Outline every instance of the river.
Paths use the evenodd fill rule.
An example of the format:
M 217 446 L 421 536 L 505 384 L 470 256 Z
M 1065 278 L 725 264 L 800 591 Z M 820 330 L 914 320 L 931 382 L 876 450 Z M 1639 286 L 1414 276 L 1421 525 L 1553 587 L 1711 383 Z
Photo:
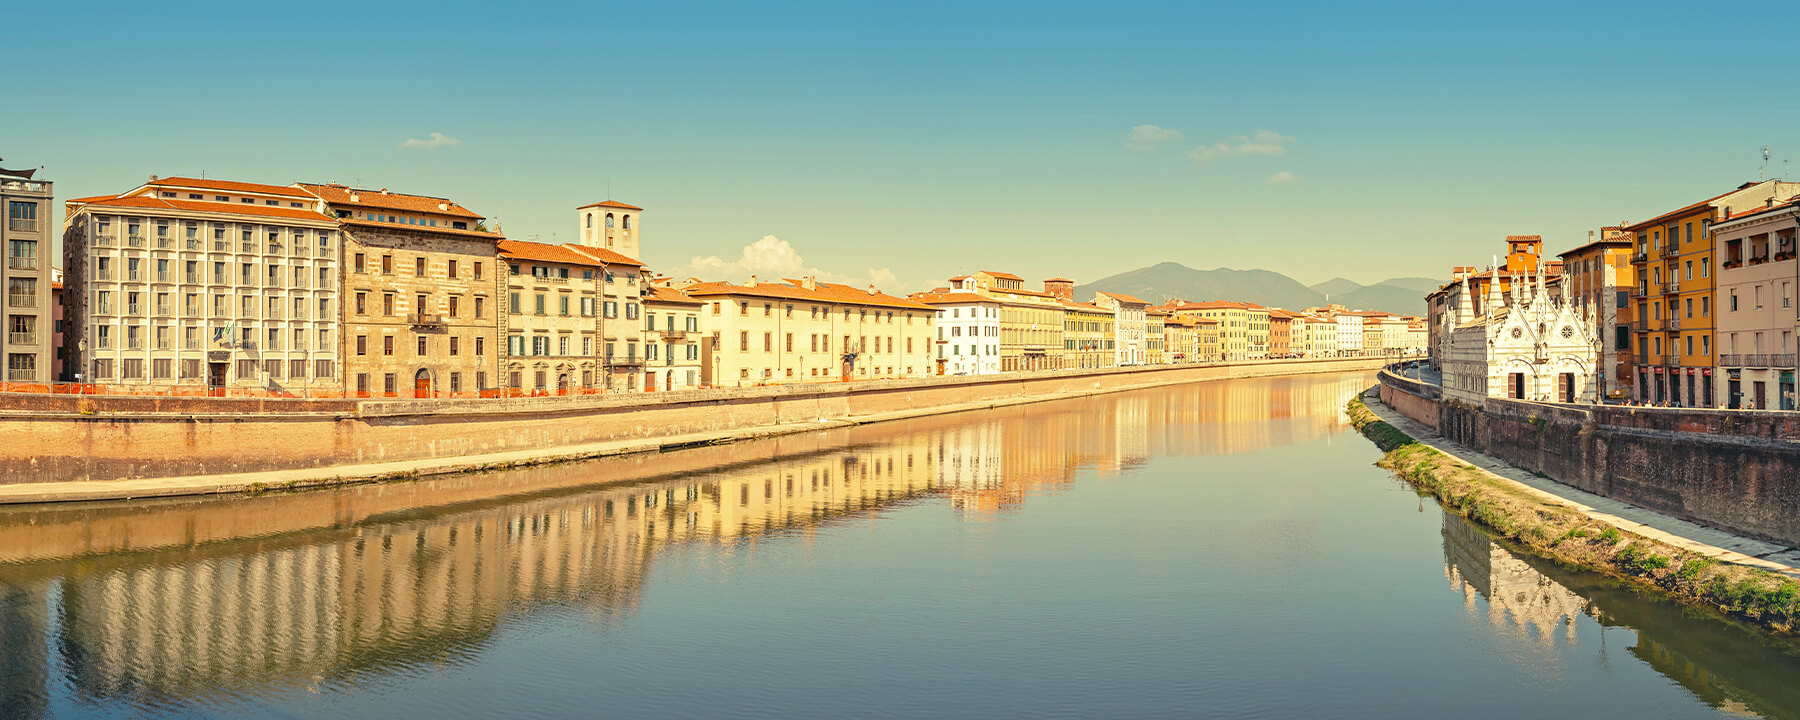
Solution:
M 1572 717 L 1800 717 L 1800 664 L 1793 647 L 1510 551 L 1371 465 L 1380 453 L 1346 425 L 1341 406 L 1373 378 L 1355 374 L 1200 383 L 551 467 L 282 495 L 0 509 L 0 717 L 597 717 Z

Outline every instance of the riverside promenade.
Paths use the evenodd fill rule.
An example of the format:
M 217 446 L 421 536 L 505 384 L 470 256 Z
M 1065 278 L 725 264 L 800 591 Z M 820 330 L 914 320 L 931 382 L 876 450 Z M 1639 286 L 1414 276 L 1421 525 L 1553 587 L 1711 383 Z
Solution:
M 1800 579 L 1800 551 L 1786 545 L 1748 537 L 1695 523 L 1626 502 L 1588 492 L 1511 465 L 1443 436 L 1437 430 L 1410 418 L 1381 401 L 1380 385 L 1367 390 L 1362 398 L 1366 407 L 1378 417 L 1423 444 L 1476 469 L 1489 478 L 1505 482 L 1545 501 L 1567 507 L 1588 517 L 1636 534 L 1725 562 L 1769 570 Z
M 192 413 L 95 415 L 35 414 L 16 410 L 0 415 L 0 425 L 33 429 L 46 443 L 18 443 L 0 491 L 0 504 L 111 500 L 276 490 L 394 480 L 677 449 L 919 417 L 1209 380 L 1374 370 L 1383 365 L 1383 357 L 1067 371 L 810 386 L 778 386 L 724 391 L 616 396 L 600 399 L 549 398 L 527 402 L 457 401 L 361 403 L 354 413 L 273 413 L 262 410 L 248 416 L 210 416 Z M 56 468 L 52 476 L 37 475 L 38 468 Z M 155 457 L 133 457 L 133 447 Z M 61 447 L 62 458 L 44 451 Z

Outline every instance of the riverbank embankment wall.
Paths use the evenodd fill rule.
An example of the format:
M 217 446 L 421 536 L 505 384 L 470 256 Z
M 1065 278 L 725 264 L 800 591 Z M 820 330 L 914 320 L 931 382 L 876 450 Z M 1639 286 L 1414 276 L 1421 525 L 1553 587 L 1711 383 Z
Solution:
M 329 468 L 340 465 L 446 458 L 821 421 L 846 420 L 909 411 L 920 414 L 978 403 L 1009 403 L 1209 380 L 1378 369 L 1380 358 L 1249 362 L 1229 365 L 1156 366 L 848 383 L 751 387 L 686 392 L 531 398 L 448 400 L 272 400 L 212 398 L 80 397 L 44 395 L 0 397 L 0 483 L 70 482 Z
M 1800 418 L 1788 413 L 1558 404 L 1489 397 L 1479 406 L 1442 398 L 1437 387 L 1383 371 L 1380 396 L 1389 407 L 1472 449 L 1573 487 L 1707 525 L 1800 547 Z

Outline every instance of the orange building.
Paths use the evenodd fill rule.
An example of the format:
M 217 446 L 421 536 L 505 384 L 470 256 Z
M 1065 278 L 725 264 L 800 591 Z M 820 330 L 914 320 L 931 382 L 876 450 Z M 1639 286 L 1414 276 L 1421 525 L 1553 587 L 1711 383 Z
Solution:
M 1564 284 L 1565 294 L 1577 305 L 1591 305 L 1595 311 L 1595 335 L 1602 343 L 1599 371 L 1599 390 L 1602 397 L 1618 399 L 1628 397 L 1636 383 L 1635 363 L 1632 355 L 1631 326 L 1634 314 L 1628 293 L 1636 284 L 1635 267 L 1632 262 L 1633 236 L 1622 227 L 1602 227 L 1597 240 L 1591 233 L 1589 243 L 1559 254 L 1565 267 Z

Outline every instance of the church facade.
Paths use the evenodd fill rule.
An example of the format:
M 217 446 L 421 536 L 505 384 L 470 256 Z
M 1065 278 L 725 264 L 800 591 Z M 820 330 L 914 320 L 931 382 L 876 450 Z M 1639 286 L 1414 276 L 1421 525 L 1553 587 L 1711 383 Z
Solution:
M 1595 403 L 1599 396 L 1598 365 L 1600 346 L 1593 320 L 1595 310 L 1589 303 L 1574 304 L 1555 291 L 1541 269 L 1534 282 L 1522 277 L 1509 278 L 1510 292 L 1502 294 L 1499 283 L 1489 283 L 1483 312 L 1478 316 L 1466 278 L 1454 314 L 1446 313 L 1439 351 L 1445 397 L 1478 404 L 1489 396 L 1549 402 Z

